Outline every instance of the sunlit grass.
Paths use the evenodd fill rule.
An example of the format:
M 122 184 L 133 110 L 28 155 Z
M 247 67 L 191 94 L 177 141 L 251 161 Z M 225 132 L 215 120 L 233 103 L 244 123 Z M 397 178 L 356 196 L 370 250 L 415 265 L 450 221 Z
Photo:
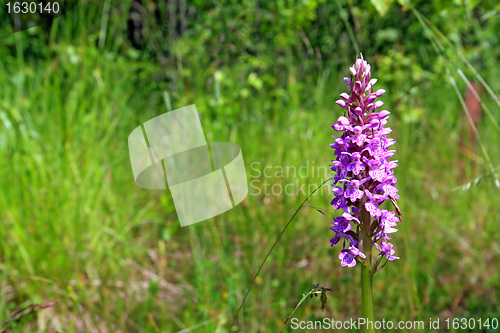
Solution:
M 292 83 L 283 92 L 286 102 L 269 100 L 265 91 L 252 90 L 252 98 L 226 105 L 219 101 L 231 90 L 221 82 L 219 94 L 201 73 L 178 80 L 178 91 L 168 91 L 168 83 L 153 79 L 157 68 L 132 52 L 120 55 L 121 42 L 112 40 L 119 25 L 111 19 L 107 34 L 108 48 L 102 47 L 102 8 L 92 7 L 89 15 L 99 18 L 88 35 L 72 42 L 51 43 L 45 59 L 32 59 L 27 45 L 47 42 L 24 33 L 16 39 L 18 55 L 0 63 L 0 235 L 0 323 L 25 300 L 36 304 L 58 299 L 58 304 L 12 326 L 16 330 L 28 332 L 43 331 L 79 332 L 94 329 L 104 332 L 132 331 L 149 332 L 225 332 L 260 264 L 305 195 L 250 195 L 242 204 L 218 218 L 180 229 L 169 191 L 145 191 L 134 184 L 128 155 L 127 138 L 130 131 L 143 122 L 166 111 L 165 96 L 173 109 L 196 102 L 208 141 L 232 141 L 241 146 L 249 180 L 256 179 L 250 164 L 258 161 L 262 167 L 328 165 L 334 152 L 328 147 L 334 131 L 329 127 L 341 113 L 333 102 L 340 89 L 335 71 L 316 73 L 310 87 L 300 89 L 310 94 L 304 99 Z M 499 317 L 500 275 L 497 264 L 500 253 L 498 189 L 485 181 L 463 191 L 454 189 L 491 170 L 482 154 L 473 157 L 480 169 L 468 168 L 464 175 L 457 166 L 460 160 L 472 163 L 459 149 L 462 106 L 452 85 L 419 90 L 417 102 L 425 113 L 413 122 L 402 117 L 406 109 L 394 110 L 395 100 L 385 102 L 392 115 L 389 121 L 397 141 L 399 166 L 397 170 L 404 221 L 394 242 L 401 259 L 374 276 L 375 316 L 389 320 L 408 320 L 444 317 Z M 309 300 L 293 315 L 306 321 L 327 316 L 345 320 L 359 314 L 358 273 L 339 268 L 336 251 L 329 248 L 329 218 L 308 207 L 302 209 L 266 263 L 238 319 L 242 332 L 276 331 L 307 290 L 317 283 L 334 288 L 324 313 L 315 299 Z M 500 165 L 498 102 L 489 95 L 483 97 L 483 107 L 491 112 L 478 127 L 493 169 Z M 78 25 L 57 25 L 49 39 L 69 39 L 91 19 L 77 11 Z M 264 179 L 271 184 L 319 185 L 325 177 L 284 176 Z M 310 199 L 311 206 L 328 209 L 332 196 L 326 191 Z M 236 73 L 225 73 L 238 89 L 249 88 Z M 458 93 L 463 92 L 466 82 L 457 82 Z M 498 83 L 490 82 L 492 91 L 499 91 Z

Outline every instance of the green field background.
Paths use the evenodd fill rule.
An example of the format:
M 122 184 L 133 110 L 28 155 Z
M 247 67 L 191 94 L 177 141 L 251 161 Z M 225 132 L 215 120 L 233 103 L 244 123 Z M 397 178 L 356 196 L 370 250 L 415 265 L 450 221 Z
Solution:
M 132 2 L 80 0 L 74 10 L 46 25 L 13 34 L 4 7 L 0 11 L 0 229 L 0 331 L 37 332 L 276 332 L 301 298 L 316 283 L 333 288 L 323 313 L 319 298 L 307 299 L 292 316 L 301 320 L 358 318 L 360 311 L 359 268 L 340 268 L 339 247 L 330 248 L 330 218 L 311 207 L 302 208 L 268 259 L 233 327 L 229 328 L 256 271 L 276 239 L 307 194 L 331 175 L 333 124 L 343 111 L 334 102 L 347 88 L 342 81 L 360 51 L 372 66 L 372 75 L 378 79 L 377 87 L 388 90 L 382 99 L 391 115 L 388 121 L 397 144 L 399 202 L 404 218 L 393 241 L 400 260 L 392 262 L 374 276 L 374 317 L 391 321 L 457 318 L 500 318 L 500 190 L 494 183 L 500 176 L 500 7 L 493 1 L 362 1 L 354 0 L 200 1 L 143 1 L 140 45 L 133 46 L 126 26 Z M 126 142 L 131 130 L 159 114 L 195 103 L 208 141 L 230 141 L 241 147 L 250 186 L 248 197 L 233 210 L 201 223 L 181 229 L 169 191 L 143 190 L 134 183 Z M 482 117 L 472 144 L 467 135 L 468 121 L 462 105 L 469 81 L 481 83 Z M 330 211 L 332 196 L 327 183 L 306 204 Z M 303 174 L 280 173 L 280 168 L 303 170 Z M 289 184 L 292 194 L 279 193 L 279 187 Z M 53 301 L 59 303 L 43 310 L 35 306 Z M 457 331 L 494 332 L 498 329 L 476 329 Z M 23 314 L 9 321 L 15 310 Z

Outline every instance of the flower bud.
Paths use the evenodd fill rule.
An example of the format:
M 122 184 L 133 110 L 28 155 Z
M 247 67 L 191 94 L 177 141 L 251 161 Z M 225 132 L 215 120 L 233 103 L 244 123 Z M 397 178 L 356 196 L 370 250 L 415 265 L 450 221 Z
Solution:
M 369 128 L 377 128 L 379 126 L 380 122 L 378 119 L 373 119 L 370 121 Z
M 346 106 L 346 102 L 343 100 L 337 100 L 336 103 L 337 104 L 342 107 L 345 107 Z
M 372 94 L 370 94 L 367 99 L 366 103 L 370 104 L 370 103 L 374 102 L 374 101 L 377 97 L 376 95 Z
M 361 83 L 360 81 L 356 81 L 354 87 L 354 91 L 360 93 L 361 91 Z
M 342 93 L 341 92 L 340 97 L 347 101 L 350 101 L 350 96 L 346 93 Z
M 378 117 L 379 119 L 383 119 L 387 117 L 389 117 L 387 116 L 391 113 L 390 112 L 386 110 L 383 110 L 378 113 Z
M 384 89 L 380 89 L 378 90 L 374 93 L 376 97 L 379 97 L 385 93 L 387 91 Z
M 345 126 L 349 125 L 349 121 L 346 117 L 340 116 L 342 117 L 339 117 L 337 122 L 331 126 L 337 131 L 343 131 L 345 130 Z M 337 138 L 336 143 L 342 145 L 344 144 L 343 140 Z
M 384 103 L 383 101 L 376 101 L 374 104 L 374 108 L 377 109 L 381 107 Z

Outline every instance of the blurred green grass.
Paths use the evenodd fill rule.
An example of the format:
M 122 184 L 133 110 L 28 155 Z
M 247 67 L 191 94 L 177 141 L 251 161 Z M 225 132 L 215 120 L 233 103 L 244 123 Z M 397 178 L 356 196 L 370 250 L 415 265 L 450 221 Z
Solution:
M 8 36 L 0 71 L 0 232 L 3 237 L 0 247 L 0 323 L 26 300 L 36 304 L 58 299 L 59 303 L 11 326 L 15 332 L 173 332 L 182 331 L 225 332 L 263 258 L 305 195 L 251 195 L 238 207 L 209 221 L 180 229 L 169 192 L 141 190 L 134 184 L 128 155 L 127 136 L 139 124 L 166 111 L 165 95 L 173 109 L 196 103 L 208 141 L 231 141 L 241 146 L 250 181 L 257 180 L 275 184 L 319 185 L 326 176 L 257 178 L 255 168 L 307 166 L 309 171 L 330 163 L 333 153 L 328 144 L 335 132 L 329 127 L 341 113 L 333 102 L 344 89 L 341 78 L 350 64 L 346 63 L 341 73 L 334 68 L 301 76 L 299 64 L 287 57 L 287 85 L 273 90 L 273 98 L 260 86 L 258 73 L 243 81 L 238 71 L 222 70 L 210 83 L 196 67 L 179 69 L 174 88 L 155 77 L 161 67 L 126 45 L 125 37 L 119 37 L 121 13 L 116 13 L 103 28 L 102 7 L 91 3 L 84 9 L 73 11 L 71 19 L 56 20 L 49 34 L 26 32 Z M 397 141 L 398 177 L 404 221 L 394 242 L 400 258 L 375 275 L 375 317 L 390 320 L 426 320 L 439 317 L 499 318 L 500 274 L 498 270 L 500 247 L 498 190 L 488 181 L 461 191 L 453 189 L 490 170 L 480 151 L 470 159 L 458 148 L 462 131 L 461 105 L 451 85 L 430 81 L 414 89 L 402 89 L 402 75 L 415 70 L 401 58 L 397 64 L 385 58 L 375 63 L 373 73 L 379 80 L 378 86 L 388 89 L 385 105 L 394 113 L 389 121 Z M 341 269 L 337 258 L 338 248 L 329 248 L 329 219 L 310 208 L 303 208 L 265 265 L 238 319 L 241 332 L 276 332 L 302 295 L 316 283 L 337 289 L 329 295 L 327 310 L 321 313 L 319 302 L 311 299 L 293 315 L 305 321 L 331 316 L 342 321 L 359 315 L 358 269 Z M 500 134 L 486 117 L 479 129 L 494 167 L 500 166 Z M 330 195 L 327 187 L 309 201 L 314 206 L 329 209 Z M 484 100 L 498 121 L 498 107 L 489 95 Z M 499 68 L 485 68 L 483 75 L 490 79 L 498 75 Z M 104 28 L 110 32 L 106 46 L 100 44 Z M 494 91 L 499 92 L 498 83 L 488 80 Z M 36 57 L 30 54 L 34 45 L 39 49 Z M 459 162 L 463 160 L 468 167 L 460 171 Z M 383 71 L 398 68 L 389 75 Z

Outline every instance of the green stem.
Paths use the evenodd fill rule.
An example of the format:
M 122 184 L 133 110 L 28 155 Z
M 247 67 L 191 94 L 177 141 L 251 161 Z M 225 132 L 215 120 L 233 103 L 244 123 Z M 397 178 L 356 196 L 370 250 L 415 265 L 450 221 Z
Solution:
M 372 277 L 370 273 L 370 267 L 367 265 L 361 265 L 361 282 L 362 286 L 361 290 L 362 294 L 362 317 L 365 318 L 366 322 L 371 322 L 370 327 L 366 326 L 364 332 L 367 333 L 374 333 L 375 331 L 373 324 L 374 321 L 373 306 Z
M 372 240 L 370 236 L 371 230 L 370 222 L 371 218 L 368 212 L 362 207 L 361 216 L 364 227 L 362 231 L 363 244 L 364 252 L 366 256 L 365 262 L 361 266 L 361 282 L 362 304 L 362 316 L 366 321 L 367 323 L 371 322 L 370 326 L 366 325 L 364 332 L 367 333 L 374 333 L 375 331 L 374 327 L 373 298 L 372 278 L 371 271 L 372 258 L 371 254 Z

